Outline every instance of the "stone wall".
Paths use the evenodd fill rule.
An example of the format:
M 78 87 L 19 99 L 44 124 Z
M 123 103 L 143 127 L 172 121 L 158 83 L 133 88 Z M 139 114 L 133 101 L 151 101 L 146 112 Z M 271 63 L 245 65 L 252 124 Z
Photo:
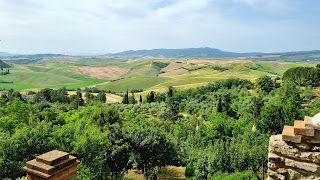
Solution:
M 320 126 L 315 125 L 314 120 L 310 117 L 305 117 L 304 121 L 295 120 L 294 126 L 284 126 L 282 133 L 278 135 L 274 135 L 270 137 L 269 145 L 268 164 L 268 172 L 267 172 L 269 180 L 278 179 L 320 179 Z
M 69 155 L 69 153 L 64 152 L 56 150 L 52 150 L 54 151 L 51 151 L 36 157 L 36 159 L 27 162 L 25 167 L 23 168 L 27 173 L 27 179 L 30 180 L 68 180 L 75 179 L 77 174 L 77 166 L 80 162 L 78 161 L 76 157 Z

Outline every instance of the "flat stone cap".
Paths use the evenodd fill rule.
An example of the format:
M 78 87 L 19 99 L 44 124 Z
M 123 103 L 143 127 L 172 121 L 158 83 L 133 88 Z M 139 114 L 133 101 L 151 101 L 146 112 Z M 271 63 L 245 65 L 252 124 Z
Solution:
M 54 165 L 64 160 L 68 159 L 69 155 L 69 153 L 64 152 L 56 150 L 51 150 L 53 151 L 48 152 L 37 157 L 36 158 L 37 161 L 43 163 L 47 165 Z
M 72 177 L 75 173 L 76 175 L 76 166 L 81 162 L 79 161 L 78 161 L 76 157 L 69 155 L 69 153 L 64 152 L 56 150 L 51 151 L 36 157 L 36 159 L 31 160 L 27 162 L 23 169 L 27 172 L 28 176 L 33 176 L 40 177 L 33 180 L 66 180 L 68 176 L 69 177 Z

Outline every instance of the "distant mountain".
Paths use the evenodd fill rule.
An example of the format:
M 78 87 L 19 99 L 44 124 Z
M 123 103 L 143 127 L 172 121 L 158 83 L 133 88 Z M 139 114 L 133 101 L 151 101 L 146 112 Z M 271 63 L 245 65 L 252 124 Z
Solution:
M 58 57 L 63 57 L 68 55 L 60 54 L 24 54 L 26 55 L 22 54 L 13 54 L 4 52 L 0 52 L 0 57 L 6 57 L 21 58 L 29 58 L 34 59 L 39 58 L 43 58 Z
M 12 57 L 19 58 L 28 58 L 33 59 L 46 58 L 59 57 L 63 57 L 68 55 L 60 54 L 31 54 L 29 55 L 15 55 Z
M 1 60 L 0 61 L 0 68 L 7 68 L 11 67 L 11 66 Z
M 0 57 L 8 57 L 16 55 L 14 54 L 4 52 L 0 52 Z
M 143 50 L 139 50 L 135 51 L 131 50 L 118 53 L 110 54 L 106 54 L 109 56 L 133 57 L 146 57 L 150 56 L 154 57 L 181 58 L 193 57 L 212 58 L 224 58 L 239 57 L 256 56 L 260 56 L 264 54 L 264 53 L 253 52 L 249 53 L 239 53 L 223 51 L 218 49 L 205 47 L 206 48 L 196 48 L 174 49 L 161 49 Z

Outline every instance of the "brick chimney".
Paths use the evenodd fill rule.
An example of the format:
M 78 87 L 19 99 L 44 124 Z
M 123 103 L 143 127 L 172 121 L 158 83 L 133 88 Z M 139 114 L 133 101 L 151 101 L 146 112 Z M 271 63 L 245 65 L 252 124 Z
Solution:
M 69 153 L 64 152 L 56 150 L 55 150 L 48 152 L 39 156 L 32 160 L 27 162 L 25 167 L 22 168 L 26 171 L 28 180 L 63 180 L 76 179 L 77 171 L 77 166 L 80 162 L 78 161 L 76 157 L 69 155 Z

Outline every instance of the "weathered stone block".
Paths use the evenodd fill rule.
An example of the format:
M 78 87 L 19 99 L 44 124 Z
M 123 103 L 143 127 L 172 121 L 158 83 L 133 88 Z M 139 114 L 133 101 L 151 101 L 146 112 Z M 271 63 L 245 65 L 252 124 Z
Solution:
M 311 163 L 316 163 L 320 164 L 320 152 L 308 152 L 302 151 L 299 149 L 282 140 L 281 137 L 282 136 L 277 135 L 276 136 L 272 136 L 270 139 L 269 146 L 269 151 L 270 156 L 273 157 L 275 157 L 275 155 L 270 154 L 271 153 L 278 155 L 280 159 L 281 158 L 286 157 L 302 161 L 313 162 Z
M 320 174 L 320 166 L 316 164 L 313 163 L 301 162 L 290 159 L 286 159 L 285 161 L 285 165 L 291 167 L 299 169 L 310 172 L 318 174 Z

